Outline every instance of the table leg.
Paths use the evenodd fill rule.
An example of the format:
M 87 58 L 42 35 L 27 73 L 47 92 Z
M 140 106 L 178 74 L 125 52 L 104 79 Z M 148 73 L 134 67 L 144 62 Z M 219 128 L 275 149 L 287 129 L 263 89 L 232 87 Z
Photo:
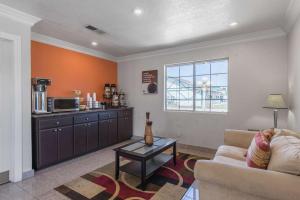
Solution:
M 146 189 L 146 161 L 143 160 L 141 163 L 141 189 L 144 190 Z
M 117 151 L 115 154 L 115 179 L 118 180 L 119 178 L 119 168 L 120 162 L 119 164 L 120 157 L 119 159 L 119 154 Z
M 177 155 L 176 150 L 176 141 L 173 146 L 173 162 L 175 166 L 176 164 L 176 153 Z

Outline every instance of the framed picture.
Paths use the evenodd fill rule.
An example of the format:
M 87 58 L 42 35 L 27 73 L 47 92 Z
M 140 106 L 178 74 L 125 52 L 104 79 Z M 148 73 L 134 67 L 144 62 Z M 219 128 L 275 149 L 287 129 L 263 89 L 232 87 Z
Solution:
M 151 70 L 147 71 L 142 71 L 142 86 L 143 94 L 157 94 L 158 86 L 158 82 L 157 84 L 158 78 L 158 70 Z

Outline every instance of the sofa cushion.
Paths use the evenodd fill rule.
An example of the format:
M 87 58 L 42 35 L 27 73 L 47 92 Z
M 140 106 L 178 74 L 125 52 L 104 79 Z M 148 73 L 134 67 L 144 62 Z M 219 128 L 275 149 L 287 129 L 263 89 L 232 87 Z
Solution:
M 275 135 L 272 137 L 275 138 L 281 136 L 293 136 L 300 139 L 300 133 L 298 132 L 292 131 L 294 130 L 284 129 L 275 129 Z
M 247 167 L 246 161 L 239 160 L 232 158 L 224 156 L 215 156 L 213 160 L 214 161 L 224 164 L 233 165 L 233 166 L 242 167 Z
M 231 146 L 225 145 L 223 145 L 219 147 L 216 153 L 216 156 L 222 156 L 231 158 L 239 160 L 245 161 L 245 155 L 247 151 L 247 149 Z
M 293 136 L 280 136 L 273 138 L 271 144 L 271 149 L 272 153 L 268 168 L 270 170 L 297 175 L 300 175 L 300 139 L 297 138 Z
M 251 167 L 255 168 L 266 169 L 268 165 L 270 158 L 271 154 L 270 147 L 270 142 L 266 136 L 261 132 L 260 132 L 255 135 L 247 152 L 246 161 L 248 166 Z

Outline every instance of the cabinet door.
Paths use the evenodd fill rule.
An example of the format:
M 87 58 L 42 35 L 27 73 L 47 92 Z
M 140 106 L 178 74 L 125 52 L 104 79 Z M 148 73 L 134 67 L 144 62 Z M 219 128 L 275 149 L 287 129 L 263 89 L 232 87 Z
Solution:
M 59 159 L 60 161 L 68 159 L 73 157 L 74 145 L 74 138 L 73 127 L 71 126 L 67 127 L 58 128 L 58 143 Z
M 98 147 L 98 122 L 94 122 L 92 123 L 88 123 L 87 126 L 87 151 L 91 151 L 97 149 Z
M 123 117 L 118 119 L 118 136 L 119 142 L 127 140 L 131 138 L 133 134 L 133 129 L 132 124 L 133 126 L 132 117 L 128 116 L 129 117 Z
M 133 135 L 133 121 L 132 110 L 126 119 L 126 131 L 127 129 L 126 139 L 130 139 Z
M 99 144 L 100 148 L 103 148 L 108 146 L 109 144 L 109 120 L 101 120 L 103 121 L 99 121 Z
M 127 127 L 126 128 L 127 124 L 126 126 L 126 121 L 124 117 L 120 118 L 118 118 L 118 141 L 120 142 L 125 140 L 126 135 L 126 131 Z
M 87 127 L 86 124 L 79 124 L 74 126 L 74 153 L 75 155 L 79 155 L 83 154 L 87 152 L 87 137 L 86 132 Z
M 39 168 L 40 168 L 56 163 L 58 160 L 58 131 L 55 127 L 55 129 L 51 129 L 45 130 L 40 131 L 39 136 Z
M 109 145 L 115 144 L 118 143 L 118 127 L 117 129 L 118 124 L 118 120 L 116 119 L 110 119 L 109 122 Z

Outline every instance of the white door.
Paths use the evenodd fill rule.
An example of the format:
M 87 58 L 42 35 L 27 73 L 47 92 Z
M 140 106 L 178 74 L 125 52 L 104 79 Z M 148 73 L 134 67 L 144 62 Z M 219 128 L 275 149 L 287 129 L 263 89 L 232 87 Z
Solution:
M 13 102 L 14 74 L 14 45 L 13 41 L 8 40 L 0 38 L 0 184 L 8 180 L 8 173 L 11 167 L 11 137 L 13 133 L 13 126 L 12 128 L 13 120 L 13 115 L 14 109 L 13 105 L 14 101 Z

